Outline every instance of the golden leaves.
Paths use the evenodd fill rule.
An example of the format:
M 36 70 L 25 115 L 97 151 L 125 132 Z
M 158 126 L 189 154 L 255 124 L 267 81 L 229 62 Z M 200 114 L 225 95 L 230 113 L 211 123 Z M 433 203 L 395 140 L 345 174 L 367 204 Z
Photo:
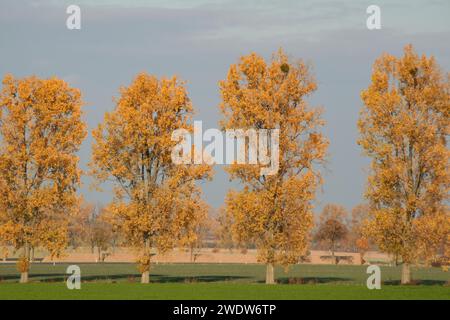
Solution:
M 438 211 L 448 216 L 448 209 L 444 204 L 448 197 L 450 182 L 450 173 L 448 169 L 449 151 L 445 144 L 450 126 L 449 114 L 450 108 L 449 81 L 443 77 L 433 57 L 418 56 L 411 46 L 406 46 L 402 57 L 398 58 L 390 55 L 382 55 L 374 64 L 371 84 L 361 95 L 364 104 L 358 125 L 362 136 L 358 142 L 366 154 L 373 158 L 367 192 L 367 196 L 371 202 L 373 221 L 371 221 L 369 231 L 382 250 L 403 256 L 406 261 L 417 257 L 422 235 L 429 238 L 426 242 L 435 244 L 430 233 L 426 232 L 422 222 L 429 226 L 438 218 Z M 430 250 L 425 254 L 432 255 L 434 250 Z
M 242 244 L 246 242 L 256 243 L 261 261 L 287 264 L 292 263 L 305 251 L 309 238 L 309 231 L 312 226 L 312 201 L 315 196 L 315 190 L 321 181 L 320 177 L 313 164 L 323 162 L 328 143 L 320 131 L 323 121 L 320 117 L 320 110 L 308 106 L 304 98 L 316 90 L 316 84 L 309 72 L 309 68 L 302 62 L 291 62 L 282 50 L 278 50 L 268 65 L 262 57 L 254 53 L 241 57 L 238 65 L 231 65 L 226 79 L 220 82 L 222 101 L 220 107 L 224 117 L 221 124 L 225 129 L 245 128 L 264 129 L 280 128 L 280 171 L 272 176 L 260 176 L 260 171 L 249 165 L 230 165 L 227 169 L 232 179 L 239 179 L 245 187 L 242 191 L 230 191 L 226 199 L 226 211 L 233 223 L 231 228 L 236 240 Z
M 70 87 L 62 80 L 56 78 L 40 79 L 34 76 L 16 80 L 12 75 L 6 75 L 3 81 L 3 88 L 0 94 L 0 219 L 1 224 L 0 235 L 3 240 L 17 248 L 36 246 L 46 247 L 54 257 L 58 255 L 65 246 L 67 240 L 66 229 L 66 215 L 76 203 L 76 189 L 80 181 L 80 171 L 78 167 L 78 158 L 75 154 L 78 150 L 86 134 L 86 126 L 81 119 L 81 96 L 79 90 Z M 28 255 L 23 259 L 29 259 Z
M 151 245 L 163 252 L 173 247 L 178 239 L 191 238 L 191 229 L 204 215 L 203 204 L 200 200 L 200 191 L 194 182 L 210 177 L 210 167 L 205 165 L 174 165 L 171 160 L 171 151 L 177 142 L 171 140 L 173 130 L 182 128 L 192 130 L 190 122 L 193 109 L 184 84 L 175 77 L 168 79 L 160 79 L 144 73 L 137 75 L 129 87 L 123 87 L 114 111 L 105 115 L 105 121 L 92 133 L 95 140 L 91 165 L 92 173 L 99 183 L 111 178 L 116 186 L 115 198 L 109 207 L 115 224 L 124 234 L 129 243 L 142 249 L 143 258 L 148 255 Z
M 411 46 L 407 46 L 402 57 L 384 54 L 374 63 L 370 86 L 360 94 L 364 104 L 358 124 L 361 136 L 358 142 L 372 161 L 367 193 L 369 199 L 371 216 L 366 227 L 358 230 L 357 245 L 363 249 L 368 247 L 366 235 L 371 235 L 382 250 L 401 255 L 407 260 L 415 258 L 418 254 L 431 255 L 448 235 L 448 209 L 445 205 L 450 185 L 449 152 L 446 142 L 450 129 L 449 76 L 443 75 L 433 57 L 418 56 Z M 244 186 L 243 190 L 230 192 L 226 200 L 227 220 L 234 235 L 241 243 L 252 242 L 258 246 L 261 259 L 269 262 L 292 263 L 306 248 L 312 223 L 312 204 L 317 187 L 323 182 L 316 166 L 324 163 L 328 142 L 320 130 L 324 123 L 320 109 L 310 107 L 305 99 L 318 88 L 309 68 L 303 61 L 291 61 L 281 49 L 268 62 L 256 53 L 241 57 L 237 63 L 230 66 L 226 79 L 220 82 L 222 122 L 223 129 L 280 129 L 280 161 L 278 175 L 261 176 L 258 166 L 235 164 L 227 168 L 231 178 L 240 180 Z M 184 83 L 176 77 L 160 79 L 141 72 L 128 87 L 121 87 L 114 111 L 106 114 L 104 120 L 93 133 L 91 172 L 99 184 L 107 180 L 115 181 L 114 199 L 108 208 L 114 225 L 124 233 L 130 243 L 139 247 L 147 258 L 151 246 L 165 252 L 179 242 L 185 245 L 197 242 L 207 210 L 195 181 L 211 178 L 211 167 L 204 165 L 173 165 L 170 152 L 177 142 L 171 139 L 172 131 L 183 128 L 191 132 L 193 108 Z M 77 152 L 86 134 L 86 126 L 81 120 L 81 93 L 56 77 L 45 80 L 32 76 L 20 80 L 6 74 L 0 96 L 0 234 L 2 241 L 17 247 L 44 245 L 57 256 L 66 243 L 67 215 L 77 203 L 76 189 L 80 181 Z

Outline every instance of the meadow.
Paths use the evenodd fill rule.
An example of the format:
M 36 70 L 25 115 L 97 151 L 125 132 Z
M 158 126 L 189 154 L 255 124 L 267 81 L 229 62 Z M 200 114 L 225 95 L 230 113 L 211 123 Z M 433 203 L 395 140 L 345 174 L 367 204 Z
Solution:
M 0 264 L 0 299 L 241 299 L 421 299 L 450 299 L 449 273 L 437 268 L 413 268 L 414 285 L 400 286 L 400 267 L 381 267 L 382 277 L 382 290 L 368 290 L 365 284 L 367 277 L 366 266 L 338 265 L 317 265 L 305 264 L 292 266 L 287 271 L 280 267 L 276 268 L 277 285 L 264 285 L 265 266 L 257 264 L 159 264 L 152 267 L 150 279 L 152 283 L 144 285 L 139 283 L 140 277 L 135 265 L 130 263 L 98 263 L 80 264 L 82 281 L 81 290 L 68 290 L 65 284 L 67 277 L 66 271 L 68 264 L 60 264 L 34 263 L 31 268 L 29 284 L 18 284 L 19 275 L 14 264 Z

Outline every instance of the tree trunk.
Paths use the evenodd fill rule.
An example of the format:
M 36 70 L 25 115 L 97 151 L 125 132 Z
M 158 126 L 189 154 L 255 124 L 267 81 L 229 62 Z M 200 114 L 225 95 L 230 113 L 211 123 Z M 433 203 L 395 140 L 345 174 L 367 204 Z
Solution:
M 20 283 L 27 283 L 28 281 L 28 271 L 24 272 L 22 272 L 21 275 L 20 279 Z
M 337 265 L 337 258 L 336 258 L 334 250 L 332 250 L 332 256 L 333 264 Z
M 28 243 L 26 243 L 24 249 L 24 258 L 26 259 L 27 265 L 27 269 L 25 270 L 21 270 L 20 284 L 21 283 L 26 283 L 28 282 L 29 270 L 30 252 L 30 247 Z
M 112 253 L 114 256 L 115 253 L 116 245 L 116 241 L 117 240 L 113 239 L 112 244 Z
M 144 257 L 148 257 L 148 265 L 146 260 L 145 263 L 146 268 L 144 269 L 141 275 L 141 283 L 146 284 L 148 284 L 150 281 L 150 273 L 149 275 L 151 256 L 151 248 L 149 239 L 148 238 L 145 240 L 145 244 Z
M 267 263 L 266 266 L 266 284 L 275 284 L 274 275 L 274 268 L 273 263 Z
M 360 252 L 360 264 L 363 265 L 365 264 L 365 260 L 364 257 L 365 253 L 364 252 Z
M 401 283 L 402 284 L 410 284 L 411 282 L 411 275 L 410 264 L 405 262 L 402 265 Z
M 143 272 L 141 276 L 141 283 L 146 284 L 148 284 L 150 281 L 150 275 L 148 270 L 144 272 Z

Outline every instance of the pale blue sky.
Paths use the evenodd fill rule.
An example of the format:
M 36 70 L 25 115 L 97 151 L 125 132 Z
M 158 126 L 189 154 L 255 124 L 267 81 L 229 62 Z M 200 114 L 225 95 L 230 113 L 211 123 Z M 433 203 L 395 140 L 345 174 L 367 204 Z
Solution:
M 10 72 L 17 76 L 33 74 L 43 77 L 55 75 L 63 78 L 82 90 L 86 104 L 85 117 L 91 129 L 102 120 L 104 112 L 113 108 L 112 97 L 117 96 L 120 85 L 128 85 L 135 74 L 143 70 L 160 76 L 176 74 L 188 82 L 188 89 L 196 110 L 196 119 L 204 121 L 204 128 L 217 127 L 219 98 L 217 82 L 224 78 L 230 64 L 236 62 L 239 56 L 254 51 L 268 58 L 281 46 L 289 55 L 312 63 L 319 87 L 310 102 L 324 107 L 327 124 L 324 129 L 330 140 L 329 159 L 323 189 L 318 198 L 318 208 L 329 202 L 341 203 L 349 209 L 361 201 L 366 175 L 364 170 L 368 163 L 356 144 L 357 132 L 356 123 L 361 105 L 358 93 L 368 84 L 372 62 L 383 52 L 400 54 L 405 43 L 413 43 L 418 53 L 434 54 L 445 72 L 450 66 L 450 1 L 334 1 L 330 0 L 288 1 L 267 1 L 207 0 L 185 1 L 101 0 L 58 1 L 54 0 L 32 1 L 1 0 L 0 5 L 0 75 Z M 206 200 L 214 207 L 220 206 L 227 190 L 232 186 L 222 168 L 217 168 L 214 180 L 203 185 Z M 66 7 L 70 4 L 80 5 L 82 14 L 82 29 L 70 31 L 65 27 Z M 382 30 L 366 30 L 366 9 L 371 3 L 381 7 Z M 110 200 L 108 186 L 103 193 L 89 191 L 90 179 L 84 176 L 82 192 L 89 201 L 105 203 Z M 89 135 L 80 152 L 82 166 L 85 170 L 90 154 L 91 137 Z

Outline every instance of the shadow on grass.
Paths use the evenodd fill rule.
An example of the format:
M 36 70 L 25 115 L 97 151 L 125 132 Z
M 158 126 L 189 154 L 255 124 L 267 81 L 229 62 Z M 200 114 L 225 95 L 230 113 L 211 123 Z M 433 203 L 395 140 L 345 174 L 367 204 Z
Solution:
M 353 279 L 340 277 L 282 277 L 277 280 L 278 283 L 283 284 L 322 284 L 327 283 L 346 282 L 353 281 Z M 265 282 L 263 281 L 258 281 L 261 282 Z
M 214 282 L 220 282 L 237 280 L 244 279 L 249 279 L 249 277 L 243 276 L 216 275 L 202 276 L 190 276 L 184 277 L 176 276 L 158 276 L 154 275 L 153 278 L 153 282 L 166 283 L 186 283 L 207 282 L 205 283 Z
M 53 273 L 51 274 L 30 274 L 28 279 L 32 282 L 42 282 L 46 283 L 57 282 L 61 282 L 66 281 L 70 274 L 60 273 Z M 115 275 L 96 275 L 82 276 L 82 281 L 87 281 L 87 282 L 91 281 L 110 280 L 114 281 L 115 280 L 126 280 L 131 278 L 140 277 L 139 274 L 119 274 Z M 21 275 L 6 275 L 0 277 L 0 282 L 2 281 L 15 280 L 19 281 Z
M 154 283 L 178 283 L 217 282 L 230 281 L 242 279 L 247 279 L 250 277 L 240 276 L 226 276 L 220 275 L 198 276 L 172 276 L 156 274 L 150 274 L 150 281 Z M 83 282 L 107 281 L 118 281 L 139 282 L 141 275 L 138 273 L 133 274 L 130 273 L 126 274 L 102 275 L 92 275 L 82 276 L 81 278 Z M 46 283 L 59 282 L 65 282 L 70 275 L 62 273 L 54 273 L 50 274 L 30 274 L 29 277 L 30 282 L 42 282 Z M 5 275 L 0 277 L 0 281 L 19 281 L 21 275 L 17 275 Z
M 407 285 L 412 286 L 419 285 L 432 286 L 437 285 L 442 286 L 446 285 L 447 282 L 444 280 L 412 280 L 410 284 Z M 384 285 L 389 285 L 396 286 L 401 285 L 401 284 L 400 280 L 388 280 L 383 282 Z

